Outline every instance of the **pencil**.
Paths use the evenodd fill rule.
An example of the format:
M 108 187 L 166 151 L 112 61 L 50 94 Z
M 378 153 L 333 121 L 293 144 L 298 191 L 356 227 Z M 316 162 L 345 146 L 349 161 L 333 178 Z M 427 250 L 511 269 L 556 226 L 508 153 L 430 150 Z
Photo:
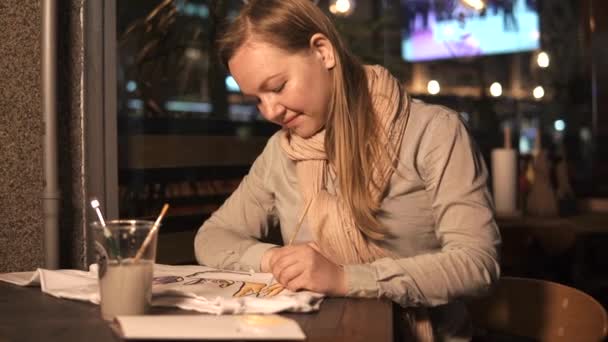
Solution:
M 291 246 L 295 240 L 299 231 L 301 227 L 308 210 L 312 202 L 312 197 L 308 202 L 301 216 L 298 221 L 294 232 L 291 238 L 288 243 L 288 246 Z
M 299 231 L 301 227 L 308 210 L 309 209 L 312 202 L 312 197 L 308 202 L 296 225 L 296 227 L 294 233 L 293 233 L 291 238 L 288 243 L 288 246 L 291 246 L 295 240 Z M 269 287 L 275 281 L 274 274 L 267 284 Z

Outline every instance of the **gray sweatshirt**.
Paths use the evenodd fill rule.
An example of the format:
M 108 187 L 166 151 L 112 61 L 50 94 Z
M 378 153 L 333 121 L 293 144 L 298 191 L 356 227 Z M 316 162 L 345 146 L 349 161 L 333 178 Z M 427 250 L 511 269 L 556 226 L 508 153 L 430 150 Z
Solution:
M 493 214 L 493 206 L 487 186 L 488 173 L 481 155 L 458 114 L 446 108 L 413 100 L 400 151 L 400 161 L 396 171 L 392 176 L 387 193 L 381 204 L 380 221 L 390 235 L 380 245 L 401 257 L 397 259 L 383 258 L 368 264 L 344 265 L 348 286 L 348 297 L 387 297 L 403 306 L 421 306 L 437 307 L 430 312 L 436 329 L 444 330 L 444 337 L 458 335 L 467 321 L 466 311 L 458 299 L 483 293 L 497 280 L 500 272 L 498 250 L 500 238 Z M 200 228 L 195 239 L 195 253 L 199 263 L 214 267 L 240 269 L 259 271 L 263 253 L 276 245 L 260 242 L 272 229 L 280 229 L 284 241 L 290 241 L 303 205 L 298 188 L 295 164 L 284 153 L 275 133 L 238 188 L 216 212 Z M 334 184 L 329 183 L 328 188 L 329 193 L 335 193 Z

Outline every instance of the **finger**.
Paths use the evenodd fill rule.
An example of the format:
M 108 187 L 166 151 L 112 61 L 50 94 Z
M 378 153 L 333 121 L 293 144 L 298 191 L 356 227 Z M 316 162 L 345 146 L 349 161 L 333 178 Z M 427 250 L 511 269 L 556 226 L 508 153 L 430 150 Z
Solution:
M 291 291 L 296 292 L 296 291 L 308 289 L 309 285 L 308 287 L 307 285 L 304 277 L 300 276 L 296 277 L 291 280 L 286 284 L 285 283 L 285 288 L 286 288 Z
M 278 260 L 297 254 L 299 254 L 303 251 L 304 251 L 305 244 L 301 244 L 299 245 L 289 246 L 283 247 L 276 251 L 271 257 L 269 261 L 269 265 L 271 269 L 273 269 Z
M 278 276 L 281 272 L 285 268 L 297 263 L 301 261 L 300 260 L 297 256 L 296 254 L 290 254 L 280 259 L 272 266 L 270 270 L 273 274 Z
M 271 256 L 269 261 L 269 265 L 271 269 L 273 268 L 275 263 L 279 260 L 286 256 L 291 254 L 294 253 L 294 249 L 289 246 L 285 246 L 287 247 L 282 247 L 276 250 Z
M 305 269 L 301 263 L 295 263 L 282 269 L 279 273 L 275 275 L 278 282 L 284 285 L 284 286 L 288 283 L 293 279 L 299 276 L 303 273 Z

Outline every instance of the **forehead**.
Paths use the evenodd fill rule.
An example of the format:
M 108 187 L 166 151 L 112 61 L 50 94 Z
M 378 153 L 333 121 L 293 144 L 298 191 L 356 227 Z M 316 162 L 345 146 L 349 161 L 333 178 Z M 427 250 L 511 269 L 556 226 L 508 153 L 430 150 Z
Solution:
M 231 73 L 236 74 L 247 73 L 258 70 L 267 68 L 276 64 L 275 59 L 283 59 L 288 56 L 287 52 L 269 43 L 253 41 L 248 41 L 239 48 L 236 51 L 234 55 L 228 62 Z
M 234 55 L 228 62 L 230 72 L 244 92 L 249 92 L 255 90 L 266 78 L 285 71 L 296 55 L 269 43 L 250 40 L 241 46 Z
M 254 54 L 265 55 L 288 55 L 288 52 L 282 49 L 276 45 L 272 43 L 256 38 L 250 37 L 237 49 L 234 55 L 231 60 L 239 57 L 239 55 L 250 55 Z

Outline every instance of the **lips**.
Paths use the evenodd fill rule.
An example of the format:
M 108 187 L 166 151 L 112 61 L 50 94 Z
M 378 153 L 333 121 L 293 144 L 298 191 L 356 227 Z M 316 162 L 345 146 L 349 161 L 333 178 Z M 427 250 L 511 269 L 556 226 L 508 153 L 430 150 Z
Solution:
M 296 115 L 291 118 L 283 122 L 283 126 L 288 128 L 292 128 L 296 123 L 295 119 L 299 116 L 297 115 Z

